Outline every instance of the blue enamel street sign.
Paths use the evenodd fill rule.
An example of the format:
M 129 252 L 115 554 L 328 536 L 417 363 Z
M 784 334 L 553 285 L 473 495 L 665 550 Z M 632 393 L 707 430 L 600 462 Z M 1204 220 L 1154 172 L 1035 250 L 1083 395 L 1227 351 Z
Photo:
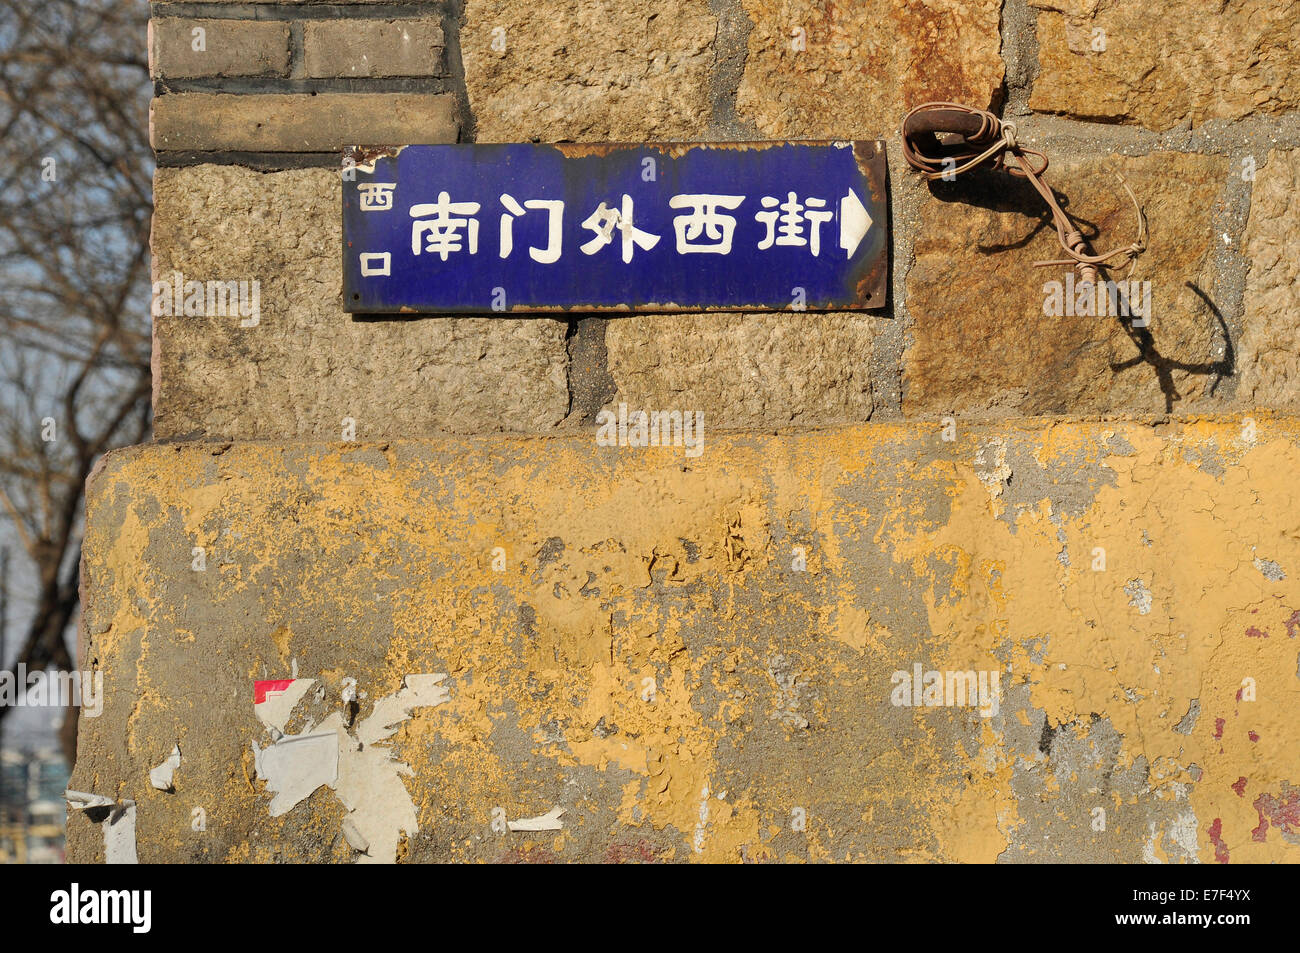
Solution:
M 390 150 L 351 150 L 343 165 L 344 308 L 352 313 L 561 311 L 802 310 L 867 309 L 885 306 L 887 273 L 886 167 L 883 142 L 779 142 L 773 143 L 617 145 L 538 144 L 409 146 Z

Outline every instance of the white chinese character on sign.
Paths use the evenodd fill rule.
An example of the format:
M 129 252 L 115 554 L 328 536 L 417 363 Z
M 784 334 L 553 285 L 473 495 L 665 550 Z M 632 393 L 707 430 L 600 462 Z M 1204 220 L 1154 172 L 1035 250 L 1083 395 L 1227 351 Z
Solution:
M 744 196 L 710 194 L 678 194 L 669 199 L 669 205 L 673 208 L 694 208 L 690 214 L 676 216 L 673 220 L 678 254 L 695 253 L 716 253 L 725 255 L 730 253 L 737 220 L 732 216 L 719 213 L 718 208 L 734 210 L 744 201 Z M 708 241 L 697 242 L 702 233 Z
M 386 252 L 378 253 L 361 253 L 359 257 L 362 276 L 389 276 L 391 272 L 391 253 Z
M 450 252 L 462 251 L 461 228 L 467 229 L 468 249 L 471 255 L 477 252 L 479 222 L 474 218 L 463 218 L 454 216 L 471 216 L 479 212 L 480 204 L 475 202 L 451 202 L 449 192 L 441 191 L 437 202 L 413 205 L 408 212 L 416 220 L 412 227 L 412 253 L 417 256 L 421 253 L 421 237 L 426 236 L 423 251 L 439 255 L 445 262 Z
M 647 252 L 659 243 L 660 237 L 635 228 L 633 224 L 633 200 L 625 193 L 622 198 L 621 210 L 617 211 L 606 207 L 602 201 L 597 208 L 581 225 L 596 233 L 596 237 L 580 246 L 584 254 L 591 255 L 603 247 L 611 243 L 613 230 L 616 226 L 622 233 L 622 258 L 625 263 L 632 261 L 634 244 Z
M 530 247 L 529 252 L 532 259 L 540 263 L 553 263 L 560 258 L 562 246 L 562 225 L 564 202 L 559 200 L 527 200 L 522 205 L 509 194 L 502 194 L 499 199 L 509 213 L 501 215 L 501 232 L 500 255 L 501 259 L 508 258 L 513 248 L 513 226 L 514 218 L 525 214 L 525 209 L 544 209 L 548 211 L 547 245 L 545 249 Z
M 807 246 L 813 256 L 818 256 L 820 249 L 820 225 L 833 219 L 833 211 L 813 211 L 827 207 L 827 200 L 809 197 L 804 205 L 799 203 L 795 192 L 790 191 L 786 202 L 778 204 L 778 199 L 767 195 L 761 199 L 762 206 L 771 211 L 762 211 L 755 214 L 755 218 L 767 226 L 766 235 L 757 247 L 761 250 L 770 248 L 773 244 L 798 247 Z M 806 238 L 802 235 L 805 221 L 810 225 L 810 235 Z M 780 215 L 776 210 L 779 206 Z
M 385 183 L 367 182 L 358 184 L 357 188 L 360 195 L 360 201 L 359 206 L 361 211 L 367 211 L 388 210 L 392 208 L 395 183 Z

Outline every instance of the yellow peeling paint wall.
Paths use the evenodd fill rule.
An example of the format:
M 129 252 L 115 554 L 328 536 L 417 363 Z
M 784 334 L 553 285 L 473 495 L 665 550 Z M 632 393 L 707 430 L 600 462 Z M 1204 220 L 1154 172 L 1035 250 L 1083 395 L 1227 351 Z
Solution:
M 1300 517 L 1295 420 L 1233 417 L 1157 425 L 1110 420 L 967 428 L 949 442 L 940 426 L 887 425 L 713 438 L 699 461 L 670 450 L 633 454 L 579 437 L 457 439 L 346 445 L 149 446 L 114 454 L 94 479 L 86 566 L 86 652 L 106 674 L 103 716 L 84 720 L 75 786 L 136 803 L 140 860 L 361 860 L 341 830 L 349 810 L 326 785 L 275 819 L 250 753 L 273 739 L 252 709 L 252 682 L 300 675 L 323 685 L 294 709 L 299 725 L 345 712 L 346 678 L 364 693 L 356 723 L 414 674 L 446 673 L 447 700 L 412 712 L 379 748 L 411 769 L 404 779 L 418 828 L 398 835 L 399 860 L 463 860 L 1284 861 L 1295 859 L 1300 738 Z M 899 704 L 918 664 L 924 672 L 984 672 L 990 692 L 966 705 Z M 178 744 L 184 756 L 172 794 L 150 789 L 147 774 Z M 77 860 L 102 855 L 100 828 L 74 819 L 69 839 Z M 544 816 L 561 807 L 559 830 L 511 831 L 502 822 Z M 193 547 L 205 549 L 206 570 L 191 570 Z

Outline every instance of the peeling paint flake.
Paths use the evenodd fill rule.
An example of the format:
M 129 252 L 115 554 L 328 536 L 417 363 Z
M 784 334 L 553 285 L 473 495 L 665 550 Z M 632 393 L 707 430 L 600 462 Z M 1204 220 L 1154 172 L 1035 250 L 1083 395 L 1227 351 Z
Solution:
M 101 822 L 104 841 L 105 864 L 137 864 L 136 833 L 136 806 L 133 800 L 116 801 L 106 796 L 68 790 L 64 796 L 71 810 L 93 812 L 104 810 L 106 814 Z
M 281 680 L 263 680 L 254 682 L 254 709 L 257 716 L 267 727 L 283 733 L 295 707 L 316 684 L 315 679 L 285 679 Z
M 162 791 L 172 791 L 175 772 L 181 765 L 181 752 L 177 744 L 169 756 L 159 765 L 150 771 L 150 782 L 155 789 Z
M 556 806 L 545 814 L 539 816 L 507 822 L 508 829 L 513 832 L 532 832 L 558 830 L 563 829 L 563 824 L 560 818 L 566 813 L 566 809 Z
M 275 817 L 282 816 L 323 785 L 333 786 L 338 777 L 338 740 L 336 731 L 323 731 L 284 736 L 267 748 L 261 750 L 256 741 L 252 742 L 257 778 L 267 781 L 267 789 L 274 794 L 270 807 L 270 816 Z

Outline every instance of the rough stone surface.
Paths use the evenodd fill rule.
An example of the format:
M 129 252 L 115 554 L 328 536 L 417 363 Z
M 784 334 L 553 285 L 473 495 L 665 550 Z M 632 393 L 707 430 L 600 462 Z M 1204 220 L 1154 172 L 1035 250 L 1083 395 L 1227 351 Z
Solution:
M 308 77 L 358 76 L 365 77 L 432 76 L 442 72 L 443 35 L 440 21 L 435 18 L 409 18 L 392 20 L 332 20 L 308 21 L 303 24 L 304 69 Z
M 445 673 L 446 701 L 393 715 L 395 736 L 366 748 L 385 795 L 353 803 L 386 833 L 399 861 L 1167 861 L 1296 862 L 1298 829 L 1286 804 L 1299 785 L 1295 634 L 1300 611 L 1300 440 L 1296 420 L 1262 415 L 1249 443 L 1240 418 L 1186 421 L 1157 430 L 1142 422 L 1046 422 L 963 428 L 952 444 L 929 422 L 711 438 L 702 456 L 596 446 L 589 435 L 339 444 L 150 445 L 111 454 L 89 483 L 80 658 L 104 674 L 102 715 L 82 718 L 73 789 L 137 802 L 140 862 L 359 862 L 340 799 L 324 787 L 272 818 L 270 790 L 255 774 L 252 745 L 272 742 L 253 710 L 254 679 L 315 678 L 289 731 L 342 714 L 345 679 L 356 679 L 359 726 L 412 675 Z M 985 672 L 987 705 L 902 705 L 895 674 Z M 90 818 L 69 818 L 69 860 L 100 860 L 104 835 Z M 148 773 L 178 745 L 184 756 L 169 794 L 152 788 Z M 506 833 L 504 823 L 559 810 L 560 830 Z
M 929 100 L 952 100 L 987 109 L 1000 89 L 1005 68 L 999 55 L 1000 0 L 871 0 L 829 4 L 814 0 L 741 0 L 754 26 L 749 38 L 749 52 L 737 99 L 737 112 L 771 138 L 895 138 L 906 110 Z
M 606 332 L 609 371 L 618 389 L 610 408 L 626 402 L 630 410 L 677 409 L 702 411 L 708 428 L 762 428 L 856 422 L 869 419 L 874 405 L 869 370 L 877 320 L 861 314 L 803 313 L 644 315 L 611 319 Z
M 154 279 L 169 281 L 177 271 L 188 280 L 259 281 L 261 320 L 257 327 L 240 327 L 240 317 L 155 317 L 155 431 L 158 437 L 258 438 L 308 436 L 339 439 L 344 416 L 355 419 L 358 439 L 451 431 L 547 431 L 567 413 L 565 324 L 546 318 L 444 318 L 357 320 L 341 310 L 340 176 L 329 169 L 264 174 L 238 168 L 207 165 L 156 171 L 153 243 Z
M 1256 114 L 1277 114 L 1300 107 L 1300 5 L 1272 0 L 1147 0 L 1139 4 L 1122 0 L 1028 0 L 1038 9 L 1039 74 L 1029 103 L 1032 109 L 1084 118 L 1133 123 L 1162 131 L 1187 121 L 1196 125 L 1215 118 L 1233 119 Z
M 1140 259 L 1132 280 L 1151 282 L 1153 316 L 1145 335 L 1135 340 L 1116 317 L 1050 317 L 1044 314 L 1045 282 L 1066 282 L 1066 266 L 1034 267 L 1032 262 L 1062 258 L 1051 219 L 1040 197 L 1023 181 L 997 174 L 936 183 L 921 210 L 915 245 L 916 260 L 906 279 L 911 341 L 904 356 L 904 412 L 909 414 L 984 413 L 1000 415 L 1111 412 L 1154 413 L 1189 410 L 1230 372 L 1224 358 L 1225 326 L 1191 284 L 1215 301 L 1210 261 L 1217 235 L 1211 220 L 1228 169 L 1225 158 L 1159 152 L 1150 156 L 1054 162 L 1047 177 L 1099 252 L 1127 244 L 1136 236 L 1135 211 L 1111 170 L 1121 170 L 1145 208 L 1149 223 L 1148 251 Z M 1125 278 L 1126 267 L 1110 273 L 1115 280 Z
M 151 75 L 157 78 L 288 76 L 290 65 L 290 27 L 286 22 L 209 19 L 189 19 L 166 17 L 149 21 Z M 202 29 L 202 50 L 195 50 L 194 29 Z
M 1258 170 L 1252 194 L 1250 215 L 1246 236 L 1246 255 L 1249 265 L 1245 299 L 1245 314 L 1240 348 L 1242 366 L 1238 397 L 1247 403 L 1290 408 L 1300 406 L 1300 150 L 1270 152 L 1267 163 Z
M 718 23 L 706 0 L 664 0 L 649 7 L 606 0 L 539 0 L 525 4 L 506 0 L 467 0 L 460 40 L 468 94 L 480 142 L 545 141 L 647 141 L 700 139 L 710 120 L 710 99 L 707 87 Z
M 453 96 L 438 94 L 389 93 L 245 94 L 175 93 L 153 98 L 150 110 L 150 142 L 156 151 L 210 151 L 335 152 L 349 145 L 396 145 L 456 142 L 458 132 Z

